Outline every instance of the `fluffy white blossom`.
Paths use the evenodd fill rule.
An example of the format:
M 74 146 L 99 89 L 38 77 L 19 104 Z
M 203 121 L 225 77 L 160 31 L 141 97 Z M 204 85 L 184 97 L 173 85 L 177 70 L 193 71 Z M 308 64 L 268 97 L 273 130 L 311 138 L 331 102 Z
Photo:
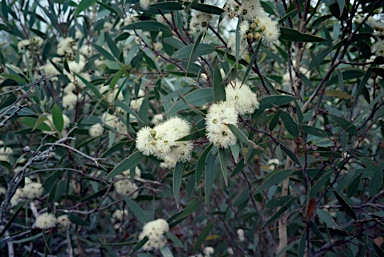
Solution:
M 205 256 L 205 257 L 209 257 L 214 254 L 214 248 L 209 246 L 207 247 L 205 247 L 203 251 Z
M 52 214 L 48 213 L 44 213 L 40 215 L 36 218 L 35 227 L 42 229 L 48 229 L 56 226 L 57 222 L 57 221 L 56 217 Z
M 246 241 L 245 240 L 245 234 L 243 229 L 238 229 L 237 232 L 238 238 L 240 242 Z
M 39 199 L 43 194 L 43 188 L 41 183 L 35 182 L 28 178 L 25 178 L 25 184 L 23 188 L 18 188 L 15 193 L 11 199 L 11 206 L 15 206 L 20 202 L 24 200 L 28 200 Z
M 10 156 L 13 152 L 13 149 L 10 147 L 6 147 L 2 146 L 4 147 L 0 147 L 0 161 L 4 161 L 9 162 L 9 154 Z
M 280 31 L 278 27 L 278 22 L 274 21 L 270 18 L 266 16 L 265 17 L 259 18 L 257 20 L 258 26 L 261 28 L 262 32 L 262 40 L 264 44 L 268 46 L 273 44 L 277 42 L 279 37 L 280 37 Z
M 226 95 L 226 100 L 231 103 L 235 105 L 234 106 L 239 114 L 252 113 L 259 107 L 259 102 L 257 99 L 257 95 L 246 85 L 245 84 L 241 85 L 241 83 L 238 79 L 234 81 L 230 82 L 225 89 Z
M 70 55 L 69 56 L 73 57 L 74 53 L 75 55 L 76 47 L 76 43 L 74 39 L 70 37 L 69 37 L 61 40 L 58 45 L 57 52 L 58 55 L 66 56 Z
M 102 124 L 98 123 L 93 125 L 89 128 L 89 135 L 92 137 L 97 137 L 102 135 L 103 133 L 104 127 L 103 129 Z
M 133 199 L 137 198 L 138 194 L 138 186 L 134 183 L 129 180 L 131 179 L 121 179 L 114 183 L 115 191 L 118 193 L 123 195 L 128 196 Z
M 144 244 L 143 249 L 149 251 L 153 249 L 161 249 L 165 246 L 166 242 L 166 237 L 165 239 L 164 233 L 168 232 L 169 230 L 169 226 L 166 220 L 162 219 L 157 219 L 157 220 L 149 222 L 144 225 L 143 230 L 140 234 L 139 236 L 139 240 L 143 240 L 146 236 L 149 240 Z
M 64 108 L 68 110 L 73 110 L 75 107 L 78 100 L 82 98 L 82 95 L 80 94 L 77 95 L 71 92 L 66 94 L 65 94 L 62 99 L 62 103 L 63 107 Z
M 68 229 L 71 223 L 68 217 L 68 215 L 62 215 L 58 217 L 57 218 L 57 224 L 58 224 L 60 228 L 67 229 Z
M 384 58 L 384 40 L 379 39 L 372 47 L 373 52 L 374 50 L 375 55 L 379 56 L 383 56 Z
M 151 4 L 158 2 L 155 0 L 140 0 L 140 6 L 141 6 L 143 10 L 147 10 L 150 9 Z
M 191 20 L 189 25 L 190 29 L 193 33 L 198 32 L 203 32 L 207 31 L 209 24 L 212 18 L 212 15 L 206 13 L 198 12 L 197 14 L 192 16 Z
M 171 119 L 159 124 L 153 128 L 145 127 L 143 128 L 137 133 L 136 144 L 137 149 L 145 155 L 153 155 L 160 159 L 165 161 L 165 165 L 162 166 L 166 168 L 171 168 L 175 166 L 178 161 L 185 162 L 190 159 L 193 146 L 192 142 L 188 141 L 176 141 L 179 139 L 186 136 L 190 133 L 191 127 L 187 121 L 177 117 L 172 117 Z
M 238 113 L 233 105 L 227 102 L 220 102 L 212 105 L 208 111 L 206 118 L 206 124 L 207 136 L 208 140 L 218 147 L 223 148 L 227 148 L 232 145 L 236 144 L 237 139 L 227 125 L 230 124 L 236 126 L 238 125 Z
M 127 220 L 128 216 L 128 210 L 116 210 L 113 214 L 111 220 L 112 223 L 115 229 L 120 229 L 124 221 Z

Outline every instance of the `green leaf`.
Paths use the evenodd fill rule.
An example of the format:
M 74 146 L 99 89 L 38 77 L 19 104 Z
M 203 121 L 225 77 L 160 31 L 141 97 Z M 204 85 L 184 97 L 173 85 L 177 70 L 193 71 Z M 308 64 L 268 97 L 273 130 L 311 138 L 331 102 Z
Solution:
M 256 145 L 253 141 L 249 140 L 247 136 L 237 127 L 231 124 L 226 125 L 229 127 L 232 132 L 240 142 L 242 142 L 248 145 L 254 149 L 262 150 L 264 149 Z
M 292 96 L 286 95 L 278 95 L 274 96 L 267 96 L 261 99 L 260 101 L 260 105 L 258 110 L 263 110 L 274 107 L 275 106 L 279 106 L 287 104 L 295 100 L 296 100 L 296 98 Z
M 305 251 L 306 247 L 307 232 L 305 231 L 304 231 L 301 236 L 300 239 L 298 247 L 298 251 L 297 256 L 304 256 Z
M 12 74 L 0 74 L 0 76 L 13 80 L 19 83 L 26 84 L 27 84 L 27 81 L 22 77 L 18 75 Z
M 198 89 L 184 96 L 184 99 L 190 104 L 193 106 L 201 106 L 205 104 L 213 101 L 213 89 L 211 88 L 204 88 L 202 89 Z M 185 104 L 183 100 L 179 100 L 174 104 L 173 104 L 169 110 L 168 109 L 167 115 L 181 111 L 189 108 L 190 107 L 186 104 Z
M 176 141 L 185 141 L 197 139 L 205 136 L 206 130 L 205 128 L 198 130 L 191 133 L 190 134 L 179 139 Z
M 299 137 L 299 128 L 295 121 L 293 119 L 287 112 L 283 111 L 280 114 L 280 116 L 282 120 L 284 123 L 285 127 L 290 134 L 296 138 Z
M 381 165 L 380 165 L 373 170 L 374 173 L 373 174 L 368 191 L 370 196 L 372 196 L 372 197 L 377 194 L 381 187 L 383 182 L 383 178 L 384 162 L 382 162 Z
M 351 99 L 352 97 L 351 95 L 346 92 L 339 90 L 327 90 L 329 91 L 325 91 L 325 94 L 329 96 L 336 97 L 342 99 Z
M 108 60 L 115 62 L 116 60 L 109 52 L 102 47 L 94 43 L 91 45 L 104 57 Z
M 215 156 L 211 153 L 209 153 L 207 157 L 205 173 L 205 203 L 207 204 L 209 203 L 210 195 L 213 186 L 215 173 Z
M 124 200 L 127 204 L 129 208 L 133 213 L 140 223 L 144 225 L 145 223 L 149 222 L 149 221 L 146 215 L 142 209 L 137 205 L 137 203 L 130 199 L 125 196 L 123 196 Z
M 248 75 L 252 68 L 256 60 L 257 55 L 259 51 L 262 41 L 263 40 L 259 40 L 259 42 L 256 47 L 252 55 L 251 59 L 249 63 L 249 65 L 247 65 L 247 69 L 243 77 L 241 84 L 244 84 L 248 76 Z
M 337 224 L 329 213 L 330 212 L 325 211 L 321 209 L 317 209 L 317 214 L 319 217 L 319 219 L 323 221 L 327 226 L 328 227 L 332 228 L 339 229 L 339 225 Z
M 263 183 L 259 186 L 255 192 L 255 194 L 259 193 L 266 189 L 270 188 L 270 187 L 279 183 L 288 177 L 293 173 L 293 170 L 279 170 L 271 173 L 266 176 Z
M 148 116 L 149 112 L 149 98 L 147 97 L 145 97 L 140 107 L 139 112 L 138 114 L 141 119 L 145 124 L 145 125 L 149 124 L 149 120 Z
M 162 248 L 161 247 L 160 251 L 163 257 L 173 257 L 173 255 L 170 249 L 166 246 Z
M 171 33 L 171 32 L 167 26 L 161 23 L 154 21 L 138 21 L 140 22 L 136 22 L 123 27 L 122 29 L 125 30 L 134 30 L 153 31 L 161 31 L 167 33 Z
M 203 152 L 200 157 L 197 163 L 196 168 L 195 176 L 196 180 L 196 184 L 199 184 L 200 182 L 201 176 L 205 167 L 208 154 L 209 154 L 213 146 L 213 144 L 210 144 Z
M 157 3 L 151 5 L 151 8 L 155 9 L 168 10 L 183 10 L 183 6 L 178 2 L 174 1 L 169 1 L 165 2 Z
M 245 202 L 249 201 L 250 197 L 250 193 L 251 193 L 249 189 L 248 190 L 247 188 L 243 190 L 235 199 L 233 203 L 233 204 L 234 207 L 238 207 Z
M 91 200 L 95 198 L 103 196 L 108 190 L 109 187 L 106 187 L 97 192 L 91 195 L 85 197 L 80 200 L 79 202 L 86 202 Z
M 222 172 L 223 177 L 225 182 L 225 185 L 228 186 L 228 176 L 227 161 L 226 157 L 225 150 L 221 148 L 219 148 L 218 151 L 219 160 L 220 164 L 220 168 Z
M 261 227 L 263 228 L 267 226 L 276 219 L 282 214 L 294 203 L 297 198 L 298 197 L 293 197 L 284 204 L 271 218 L 266 221 L 266 223 Z
M 196 252 L 204 242 L 213 227 L 213 223 L 209 223 L 203 230 L 197 239 L 195 243 L 193 248 L 193 252 Z
M 280 145 L 282 151 L 286 154 L 297 164 L 301 167 L 301 164 L 295 153 L 286 145 L 283 142 L 279 141 L 279 145 Z
M 171 228 L 178 224 L 179 223 L 184 219 L 186 218 L 199 208 L 199 201 L 196 199 L 194 199 L 190 201 L 184 209 L 184 210 L 174 215 L 167 220 L 170 225 Z
M 110 172 L 106 178 L 106 180 L 107 180 L 118 175 L 119 175 L 125 171 L 135 167 L 146 157 L 141 153 L 142 152 L 136 151 L 122 161 Z
M 176 204 L 179 209 L 179 200 L 180 200 L 179 196 L 179 192 L 182 180 L 182 176 L 184 171 L 184 163 L 180 162 L 178 162 L 175 167 L 174 169 L 173 178 L 173 192 Z
M 28 117 L 22 117 L 21 119 L 20 117 L 20 122 L 25 125 L 29 127 L 34 129 L 36 128 L 40 130 L 47 131 L 52 131 L 52 128 L 51 130 L 50 126 L 43 122 L 39 124 L 38 125 L 38 120 L 36 118 Z M 45 119 L 46 121 L 46 118 Z
M 276 112 L 273 116 L 270 122 L 269 126 L 269 130 L 272 131 L 273 131 L 273 129 L 277 126 L 280 114 L 280 110 Z
M 89 222 L 86 221 L 78 216 L 71 213 L 68 216 L 68 217 L 71 222 L 80 226 L 88 226 L 90 225 Z
M 357 217 L 355 213 L 348 203 L 346 201 L 339 193 L 334 190 L 333 191 L 333 192 L 341 205 L 347 214 L 355 220 L 357 220 Z
M 175 246 L 178 247 L 183 247 L 183 245 L 179 238 L 177 237 L 173 234 L 169 232 L 166 232 L 166 236 L 174 243 L 175 243 Z
M 116 59 L 118 59 L 120 54 L 120 51 L 116 44 L 109 35 L 109 33 L 105 33 L 105 39 L 109 48 Z
M 288 41 L 301 42 L 321 42 L 326 41 L 326 39 L 319 37 L 307 34 L 304 34 L 296 30 L 288 28 L 280 27 L 280 39 L 283 39 Z
M 346 131 L 350 134 L 355 135 L 357 135 L 357 130 L 355 126 L 350 122 L 346 120 L 343 118 L 330 114 L 327 115 L 338 124 Z
M 204 43 L 201 43 L 196 46 L 195 45 L 188 45 L 176 51 L 172 56 L 172 58 L 177 59 L 195 59 L 196 57 L 209 54 L 215 51 L 216 47 L 212 45 Z M 196 50 L 195 50 L 194 54 L 193 52 L 194 46 Z M 193 55 L 191 58 L 191 53 L 193 53 Z
M 331 169 L 327 171 L 326 171 L 317 181 L 312 187 L 311 189 L 310 198 L 314 198 L 315 197 L 317 193 L 329 180 L 331 176 L 335 172 Z
M 226 100 L 226 96 L 225 87 L 223 83 L 222 78 L 220 72 L 220 70 L 218 66 L 217 65 L 214 69 L 213 74 L 213 91 L 214 101 L 217 102 L 224 101 Z
M 95 4 L 97 0 L 82 0 L 78 5 L 75 12 L 75 17 L 77 16 L 83 11 L 89 7 Z
M 85 84 L 88 89 L 89 89 L 96 95 L 97 99 L 102 99 L 103 97 L 97 88 L 93 85 L 87 80 L 78 74 L 76 73 L 74 74 Z
M 52 118 L 54 126 L 58 132 L 62 132 L 62 131 L 64 128 L 64 121 L 62 113 L 60 107 L 56 104 L 55 103 L 52 109 Z
M 20 244 L 36 240 L 38 238 L 43 236 L 43 232 L 39 233 L 38 233 L 32 236 L 18 240 L 13 240 L 12 243 L 15 244 Z
M 24 205 L 25 204 L 20 204 L 16 207 L 18 208 L 13 209 L 13 213 L 14 212 L 9 220 L 0 233 L 0 237 L 2 237 L 8 229 L 11 226 L 13 222 L 17 217 L 20 211 L 23 209 Z
M 302 128 L 305 133 L 319 137 L 330 137 L 333 135 L 329 132 L 324 130 L 319 129 L 315 127 L 304 125 L 302 125 Z
M 224 12 L 224 10 L 216 6 L 204 4 L 200 4 L 200 3 L 193 2 L 191 5 L 191 8 L 199 11 L 211 14 L 215 14 L 220 15 Z

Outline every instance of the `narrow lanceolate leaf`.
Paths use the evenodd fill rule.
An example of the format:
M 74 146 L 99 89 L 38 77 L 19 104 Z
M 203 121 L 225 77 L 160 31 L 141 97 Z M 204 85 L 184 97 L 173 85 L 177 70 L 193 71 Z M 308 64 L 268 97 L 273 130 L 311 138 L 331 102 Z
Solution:
M 186 101 L 191 105 L 194 106 L 201 106 L 213 100 L 213 92 L 212 88 L 204 88 L 202 89 L 198 89 L 184 96 L 184 99 Z M 183 99 L 179 99 L 175 104 L 171 106 L 167 113 L 169 115 L 172 113 L 174 113 L 190 108 L 183 100 Z
M 280 114 L 280 116 L 282 120 L 284 123 L 285 127 L 290 134 L 296 138 L 299 137 L 299 128 L 295 121 L 293 119 L 287 112 L 283 111 Z
M 178 162 L 175 167 L 173 177 L 173 192 L 175 200 L 177 206 L 179 206 L 179 192 L 181 184 L 183 172 L 184 170 L 184 163 L 180 162 Z
M 118 175 L 119 175 L 125 171 L 135 167 L 146 157 L 141 153 L 142 152 L 136 151 L 122 161 L 110 172 L 106 178 L 107 179 L 109 179 Z
M 192 3 L 191 8 L 202 12 L 213 14 L 221 15 L 224 11 L 224 10 L 216 6 L 204 4 L 200 4 L 200 3 L 193 2 L 193 5 Z
M 168 2 L 164 2 L 153 4 L 152 3 L 151 8 L 155 9 L 168 10 L 181 10 L 183 9 L 182 5 L 178 2 L 174 1 L 166 1 Z
M 196 45 L 197 44 L 191 45 L 189 45 L 185 46 L 177 51 L 172 55 L 172 58 L 177 59 L 193 59 L 199 56 L 206 55 L 211 53 L 215 51 L 216 47 L 212 45 L 204 43 L 203 43 Z M 193 52 L 193 56 L 191 56 L 192 51 Z M 195 49 L 195 51 L 192 50 Z
M 122 28 L 124 30 L 136 30 L 151 31 L 155 31 L 170 32 L 169 28 L 165 25 L 156 21 L 140 21 L 128 25 Z
M 357 217 L 355 213 L 348 203 L 346 201 L 339 193 L 334 190 L 333 191 L 333 192 L 341 205 L 345 211 L 349 216 L 355 220 L 357 220 Z
M 138 220 L 140 223 L 144 224 L 148 222 L 150 222 L 149 221 L 143 210 L 137 205 L 137 203 L 130 199 L 125 196 L 123 196 L 124 200 L 127 204 L 129 208 Z
M 210 195 L 213 186 L 215 171 L 215 156 L 211 153 L 209 153 L 207 157 L 206 163 L 205 176 L 205 203 L 207 204 L 209 203 Z
M 52 118 L 53 124 L 57 131 L 61 133 L 64 128 L 64 121 L 62 113 L 60 107 L 56 104 L 55 103 L 52 109 Z
M 96 44 L 92 44 L 93 47 L 103 56 L 108 60 L 115 62 L 116 61 L 114 57 L 106 50 L 102 47 Z
M 215 103 L 216 102 L 225 101 L 226 99 L 225 88 L 222 82 L 222 78 L 220 72 L 220 70 L 218 66 L 216 66 L 213 72 L 213 90 L 214 94 L 213 94 Z
M 274 106 L 279 106 L 287 104 L 295 100 L 296 98 L 292 96 L 286 95 L 277 95 L 275 96 L 268 96 L 261 99 L 260 102 L 259 110 L 264 110 L 268 108 L 272 108 Z
M 228 175 L 227 162 L 226 157 L 225 150 L 220 148 L 218 151 L 220 166 L 225 183 L 226 186 L 228 186 Z
M 280 33 L 281 31 L 280 39 L 283 39 L 288 41 L 301 42 L 321 42 L 326 41 L 326 39 L 319 37 L 307 34 L 305 34 L 293 29 L 280 27 Z
M 253 141 L 249 140 L 245 134 L 237 127 L 231 124 L 226 125 L 229 127 L 232 132 L 240 142 L 244 143 L 248 145 L 254 149 L 263 150 L 265 150 L 259 146 L 256 145 Z
M 213 226 L 213 223 L 209 223 L 203 230 L 197 239 L 195 243 L 193 248 L 193 252 L 196 252 L 204 242 Z
M 242 84 L 244 84 L 246 80 L 248 75 L 252 68 L 254 63 L 255 63 L 257 55 L 259 51 L 261 44 L 262 40 L 259 40 L 259 42 L 254 51 L 254 53 L 253 53 L 250 61 L 246 71 L 243 77 L 241 85 Z
M 201 176 L 205 168 L 207 157 L 211 150 L 213 146 L 213 144 L 210 144 L 203 152 L 200 157 L 198 161 L 196 166 L 196 170 L 195 174 L 196 184 L 200 183 Z
M 160 251 L 163 257 L 173 257 L 173 255 L 170 249 L 166 246 L 162 248 L 161 247 Z
M 95 4 L 97 0 L 82 0 L 78 5 L 75 12 L 75 16 L 79 15 L 79 14 L 87 8 Z
M 259 193 L 266 189 L 270 188 L 270 187 L 279 183 L 289 176 L 293 173 L 293 170 L 278 170 L 280 171 L 275 171 L 267 176 L 264 182 L 260 185 L 255 192 L 255 194 Z
M 357 134 L 357 130 L 355 126 L 350 122 L 343 118 L 330 114 L 328 116 L 337 123 L 346 131 L 350 134 L 355 135 Z
M 262 228 L 266 227 L 267 226 L 276 219 L 288 209 L 294 202 L 297 198 L 298 197 L 293 197 L 284 204 L 270 219 L 266 221 Z

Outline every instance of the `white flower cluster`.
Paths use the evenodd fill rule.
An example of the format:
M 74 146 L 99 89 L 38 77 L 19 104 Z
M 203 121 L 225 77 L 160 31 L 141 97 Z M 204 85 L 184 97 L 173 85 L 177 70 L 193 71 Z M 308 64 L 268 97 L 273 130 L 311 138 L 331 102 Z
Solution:
M 10 162 L 9 161 L 9 154 L 10 156 L 13 152 L 13 149 L 10 147 L 4 146 L 4 141 L 0 140 L 0 161 Z
M 256 94 L 245 84 L 241 85 L 240 81 L 236 80 L 229 83 L 226 88 L 226 100 L 212 105 L 209 109 L 206 118 L 206 128 L 208 140 L 218 147 L 223 148 L 227 148 L 232 145 L 235 145 L 238 140 L 227 125 L 231 125 L 238 126 L 238 115 L 247 114 L 245 113 L 252 114 L 259 106 Z
M 226 95 L 226 101 L 234 104 L 234 106 L 237 112 L 242 115 L 247 113 L 249 114 L 254 112 L 259 106 L 259 102 L 257 99 L 257 95 L 246 85 L 245 84 L 241 85 L 241 81 L 237 80 L 230 82 L 225 89 Z
M 50 213 L 44 213 L 39 215 L 36 219 L 34 226 L 37 228 L 43 229 L 47 229 L 52 228 L 57 226 L 62 229 L 68 229 L 71 223 L 68 217 L 68 215 L 62 215 L 57 218 L 52 214 Z
M 238 126 L 238 113 L 235 108 L 233 104 L 226 101 L 213 104 L 209 109 L 206 117 L 206 121 L 207 139 L 215 145 L 221 148 L 228 148 L 228 146 L 235 145 L 237 141 L 237 139 L 227 125 L 232 124 L 230 125 Z
M 165 246 L 166 242 L 166 237 L 165 239 L 164 233 L 168 232 L 169 230 L 169 226 L 166 220 L 162 219 L 159 219 L 152 221 L 145 224 L 142 231 L 139 236 L 139 240 L 143 240 L 146 236 L 149 240 L 144 244 L 143 249 L 144 250 L 149 251 L 153 249 L 161 249 Z
M 126 219 L 127 221 L 128 214 L 128 210 L 116 210 L 113 214 L 111 220 L 112 223 L 114 227 L 114 229 L 121 229 L 123 224 Z
M 224 8 L 225 11 L 223 15 L 228 19 L 231 19 L 235 17 L 242 17 L 243 21 L 240 27 L 240 33 L 242 37 L 241 51 L 247 43 L 247 39 L 253 42 L 253 40 L 259 40 L 261 37 L 263 43 L 268 46 L 276 43 L 280 35 L 280 31 L 278 27 L 278 22 L 271 19 L 264 10 L 261 6 L 259 0 L 253 0 L 251 1 L 243 0 L 241 4 L 237 1 L 232 0 L 228 0 L 225 5 Z M 235 36 L 230 38 L 228 45 L 232 48 L 235 46 Z
M 18 44 L 18 51 L 21 53 L 25 53 L 25 55 L 23 55 L 23 60 L 26 64 L 27 60 L 29 64 L 32 65 L 36 64 L 38 61 L 38 55 L 42 54 L 42 49 L 43 39 L 39 37 L 31 37 L 31 38 L 19 41 Z
M 43 188 L 41 183 L 34 182 L 33 183 L 31 179 L 25 177 L 25 184 L 23 188 L 18 188 L 15 193 L 13 197 L 11 199 L 11 204 L 12 206 L 16 206 L 20 201 L 24 200 L 28 200 L 37 199 L 41 197 L 43 193 Z
M 153 128 L 145 127 L 138 131 L 137 135 L 136 144 L 137 149 L 147 156 L 152 155 L 156 156 L 159 159 L 165 161 L 160 165 L 165 168 L 174 168 L 177 162 L 185 162 L 190 160 L 193 143 L 190 141 L 176 141 L 179 139 L 186 136 L 190 133 L 191 127 L 187 121 L 177 117 L 172 117 L 171 119 L 159 124 Z
M 57 219 L 56 219 L 55 215 L 45 212 L 47 213 L 40 214 L 36 219 L 35 226 L 36 228 L 45 229 L 51 228 L 55 227 L 57 223 Z
M 147 10 L 150 9 L 151 4 L 153 4 L 157 2 L 156 0 L 140 0 L 140 5 L 143 10 Z
M 210 246 L 206 247 L 205 247 L 203 251 L 204 255 L 200 253 L 198 254 L 188 256 L 190 257 L 212 257 L 210 256 L 214 254 L 214 248 Z
M 245 234 L 243 229 L 237 229 L 237 232 L 238 238 L 240 242 L 244 242 L 245 240 Z
M 130 170 L 126 170 L 128 171 L 124 171 L 121 175 L 115 177 L 119 180 L 114 184 L 115 190 L 116 192 L 123 195 L 128 196 L 133 199 L 137 198 L 138 194 L 138 186 L 130 180 Z M 135 170 L 135 178 L 140 178 L 141 174 L 140 168 L 136 167 Z
M 376 56 L 383 56 L 384 58 L 384 22 L 382 21 L 376 20 L 375 18 L 371 17 L 369 17 L 367 22 L 374 30 L 373 35 L 377 37 L 377 41 L 373 44 L 372 49 Z
M 199 32 L 206 32 L 208 28 L 209 24 L 212 19 L 212 15 L 206 13 L 198 12 L 197 14 L 192 16 L 189 26 L 192 33 Z
M 268 167 L 270 171 L 274 171 L 278 166 L 280 163 L 280 161 L 278 159 L 274 158 L 272 159 L 270 159 L 267 163 Z
M 100 123 L 97 123 L 93 125 L 89 128 L 89 132 L 88 130 L 90 136 L 93 137 L 97 137 L 102 135 L 104 130 L 104 129 Z
M 58 45 L 57 52 L 58 55 L 63 56 L 69 59 L 72 59 L 76 57 L 77 47 L 76 42 L 73 38 L 69 37 L 61 39 Z

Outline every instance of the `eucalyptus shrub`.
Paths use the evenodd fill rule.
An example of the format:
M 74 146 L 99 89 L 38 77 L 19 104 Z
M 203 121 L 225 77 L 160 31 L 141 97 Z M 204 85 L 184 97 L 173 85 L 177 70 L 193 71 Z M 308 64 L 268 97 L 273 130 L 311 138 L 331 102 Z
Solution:
M 0 186 L 0 252 L 2 256 L 311 256 L 364 256 L 383 256 L 383 177 L 384 93 L 383 86 L 384 42 L 383 1 L 268 1 L 250 0 L 207 1 L 103 0 L 13 1 L 3 0 L 1 4 L 0 99 Z

